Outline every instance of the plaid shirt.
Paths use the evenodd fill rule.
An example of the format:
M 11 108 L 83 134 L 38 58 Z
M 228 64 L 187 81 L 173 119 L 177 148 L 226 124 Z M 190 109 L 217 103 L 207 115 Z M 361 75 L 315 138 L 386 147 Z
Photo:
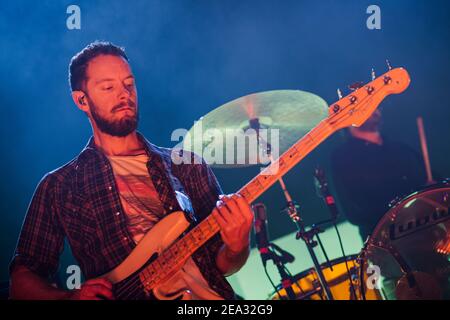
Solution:
M 67 238 L 74 256 L 79 264 L 84 276 L 88 279 L 102 275 L 114 268 L 127 257 L 134 248 L 135 244 L 127 227 L 126 215 L 122 207 L 111 165 L 105 155 L 96 147 L 92 136 L 90 141 L 77 157 L 65 165 L 45 175 L 40 182 L 29 205 L 14 256 L 10 266 L 10 272 L 15 265 L 22 265 L 42 276 L 48 278 L 56 273 L 65 238 Z M 155 146 L 147 141 L 141 134 L 137 135 L 143 143 L 149 158 L 147 166 L 152 181 L 157 189 L 166 214 L 181 210 L 174 191 L 180 191 L 189 196 L 197 219 L 202 220 L 212 211 L 218 198 L 222 191 L 212 171 L 206 163 L 200 158 L 200 164 L 174 164 L 171 160 L 172 150 Z M 234 293 L 231 287 L 216 266 L 215 258 L 222 243 L 219 233 L 194 253 L 193 258 L 211 288 L 226 299 L 234 299 Z

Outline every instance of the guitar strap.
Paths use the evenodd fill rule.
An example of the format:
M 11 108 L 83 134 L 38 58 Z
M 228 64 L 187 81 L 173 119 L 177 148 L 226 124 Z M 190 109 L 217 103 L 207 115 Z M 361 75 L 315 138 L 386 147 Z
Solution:
M 165 157 L 161 157 L 165 168 L 166 168 L 167 175 L 166 175 L 175 194 L 176 199 L 178 204 L 181 209 L 185 214 L 186 219 L 191 223 L 191 227 L 197 224 L 199 220 L 193 209 L 192 202 L 185 189 L 183 185 L 177 177 L 173 174 L 172 167 L 172 162 Z

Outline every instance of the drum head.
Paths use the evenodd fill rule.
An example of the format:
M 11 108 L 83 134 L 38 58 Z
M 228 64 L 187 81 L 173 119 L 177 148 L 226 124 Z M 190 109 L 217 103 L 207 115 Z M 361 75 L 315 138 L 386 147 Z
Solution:
M 450 217 L 449 213 L 450 201 L 450 183 L 446 181 L 412 194 L 400 201 L 388 211 L 377 225 L 368 242 L 366 253 L 366 260 L 369 265 L 376 266 L 375 270 L 379 270 L 381 277 L 377 284 L 384 293 L 387 299 L 450 299 L 450 287 L 449 283 L 450 267 L 449 257 L 450 251 Z

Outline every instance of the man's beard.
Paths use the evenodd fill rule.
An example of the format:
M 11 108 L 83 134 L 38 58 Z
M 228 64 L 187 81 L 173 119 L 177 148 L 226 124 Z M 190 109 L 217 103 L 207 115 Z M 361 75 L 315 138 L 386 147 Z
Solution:
M 128 106 L 134 109 L 135 113 L 133 117 L 127 116 L 122 118 L 118 120 L 110 120 L 105 118 L 98 113 L 98 109 L 91 99 L 88 98 L 91 113 L 92 117 L 100 131 L 109 135 L 119 137 L 124 137 L 128 135 L 137 129 L 139 119 L 139 115 L 135 103 L 130 100 L 125 103 L 123 102 L 113 107 L 111 112 L 113 112 L 119 108 L 123 107 Z

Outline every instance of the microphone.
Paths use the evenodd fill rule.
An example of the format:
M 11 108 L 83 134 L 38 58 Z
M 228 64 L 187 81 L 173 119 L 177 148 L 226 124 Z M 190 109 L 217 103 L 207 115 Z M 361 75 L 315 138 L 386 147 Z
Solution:
M 257 203 L 251 206 L 255 214 L 255 220 L 254 224 L 256 243 L 264 266 L 266 266 L 268 260 L 272 260 L 276 263 L 286 264 L 287 263 L 292 263 L 296 258 L 291 254 L 277 245 L 269 242 L 267 223 L 267 219 L 266 208 L 263 203 Z
M 316 191 L 319 197 L 323 198 L 325 203 L 329 209 L 333 220 L 337 220 L 338 212 L 335 200 L 333 196 L 330 192 L 328 188 L 328 182 L 325 176 L 324 170 L 317 166 L 314 173 L 314 180 Z
M 262 203 L 257 203 L 251 206 L 255 214 L 254 228 L 257 247 L 260 253 L 261 258 L 264 266 L 266 266 L 268 260 L 272 259 L 272 253 L 269 248 L 270 244 L 268 238 L 267 223 L 266 206 Z
M 280 256 L 281 261 L 283 264 L 295 262 L 295 258 L 292 254 L 285 250 L 281 248 L 277 245 L 274 243 L 270 243 L 270 247 L 271 246 L 277 251 Z

